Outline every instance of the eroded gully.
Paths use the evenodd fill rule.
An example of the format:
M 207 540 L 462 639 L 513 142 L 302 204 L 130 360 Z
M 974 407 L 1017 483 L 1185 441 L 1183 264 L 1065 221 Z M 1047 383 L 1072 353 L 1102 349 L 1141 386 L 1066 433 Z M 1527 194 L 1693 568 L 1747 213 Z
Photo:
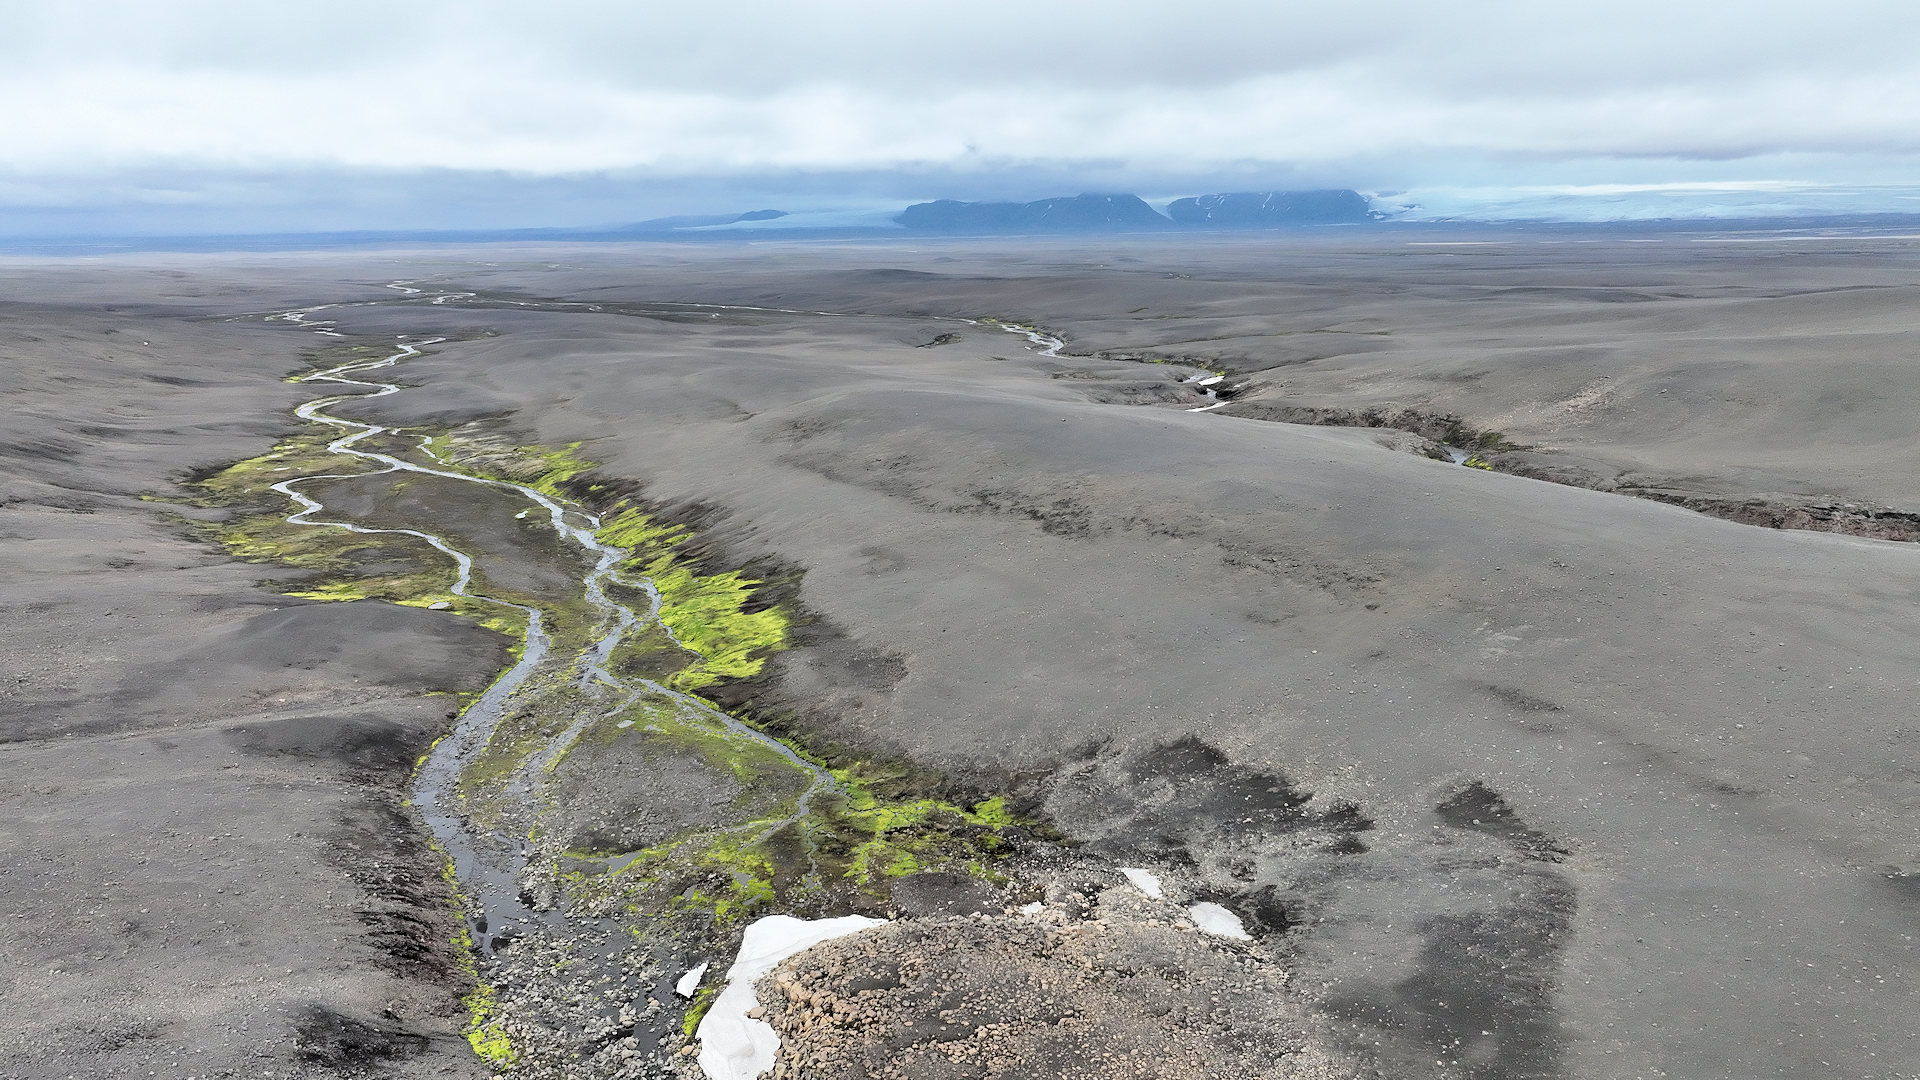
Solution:
M 332 415 L 325 410 L 343 401 L 373 399 L 401 392 L 401 386 L 367 377 L 369 372 L 394 366 L 444 338 L 399 343 L 395 352 L 377 360 L 356 360 L 307 375 L 298 381 L 368 388 L 364 393 L 333 393 L 306 402 L 294 409 L 299 418 L 346 431 L 326 446 L 330 453 L 381 466 L 369 472 L 317 474 L 282 481 L 271 486 L 301 507 L 288 522 L 364 533 L 414 536 L 451 558 L 456 567 L 451 593 L 517 613 L 525 620 L 525 640 L 520 658 L 461 713 L 453 729 L 428 752 L 415 775 L 412 794 L 415 805 L 451 861 L 467 899 L 470 930 L 477 946 L 490 957 L 496 944 L 535 924 L 561 925 L 562 913 L 537 910 L 518 884 L 528 850 L 470 830 L 459 809 L 457 787 L 461 770 L 487 743 L 517 692 L 550 659 L 576 674 L 580 685 L 604 691 L 602 717 L 620 712 L 643 694 L 658 695 L 723 726 L 728 732 L 771 749 L 810 778 L 788 817 L 760 826 L 772 832 L 806 815 L 812 797 L 835 784 L 830 774 L 781 743 L 695 697 L 642 678 L 622 678 L 610 672 L 607 662 L 623 638 L 637 629 L 657 622 L 670 638 L 673 630 L 660 620 L 661 597 L 651 580 L 616 576 L 616 569 L 631 551 L 599 540 L 600 519 L 589 511 L 521 484 L 426 466 L 355 445 L 396 429 Z M 580 579 L 584 598 L 602 619 L 594 640 L 575 658 L 552 658 L 548 618 L 541 609 L 472 591 L 473 557 L 441 536 L 419 529 L 368 527 L 351 522 L 316 518 L 327 507 L 300 487 L 313 481 L 364 477 L 399 471 L 512 491 L 542 509 L 555 533 L 587 554 L 593 563 Z M 575 722 L 535 757 L 538 767 L 522 770 L 516 794 L 532 796 L 530 780 L 563 755 L 586 722 Z M 641 591 L 649 598 L 644 614 L 618 601 L 605 592 L 608 580 Z M 309 319 L 322 308 L 305 308 L 272 317 L 337 337 L 328 324 Z M 435 303 L 461 293 L 430 298 Z
M 536 909 L 519 887 L 529 849 L 472 833 L 459 809 L 457 787 L 462 768 L 486 746 L 514 696 L 551 657 L 547 613 L 536 607 L 472 592 L 473 558 L 441 536 L 424 530 L 374 527 L 315 518 L 326 506 L 299 487 L 311 481 L 407 472 L 515 492 L 545 512 L 553 531 L 593 559 L 580 581 L 585 600 L 602 616 L 604 629 L 577 658 L 562 658 L 583 686 L 610 692 L 597 715 L 575 721 L 516 773 L 509 792 L 526 801 L 536 797 L 537 779 L 567 752 L 573 740 L 596 718 L 621 712 L 644 693 L 660 695 L 723 726 L 730 733 L 765 746 L 808 775 L 809 783 L 787 818 L 753 824 L 763 837 L 805 816 L 813 796 L 835 784 L 830 774 L 784 745 L 697 698 L 646 679 L 617 677 L 606 665 L 623 637 L 655 622 L 672 638 L 672 629 L 660 621 L 660 595 L 650 580 L 618 578 L 614 571 L 631 552 L 597 539 L 601 520 L 591 512 L 521 484 L 422 465 L 355 445 L 396 429 L 332 415 L 325 410 L 341 401 L 380 398 L 401 392 L 402 386 L 366 377 L 370 372 L 395 366 L 443 338 L 398 343 L 396 352 L 376 360 L 356 360 L 306 375 L 298 381 L 367 388 L 365 392 L 328 394 L 297 406 L 296 416 L 347 432 L 327 445 L 331 453 L 381 466 L 371 472 L 304 476 L 272 485 L 301 507 L 288 522 L 365 533 L 415 536 L 451 558 L 457 567 L 451 593 L 516 612 L 526 621 L 521 658 L 461 713 L 452 731 L 435 744 L 416 772 L 412 798 L 449 859 L 469 900 L 470 927 L 475 944 L 486 954 L 516 931 L 533 924 L 560 925 L 561 913 Z M 402 294 L 402 299 L 312 306 L 267 316 L 328 337 L 342 337 L 331 320 L 313 318 L 327 310 L 383 304 L 456 304 L 476 298 L 472 292 L 427 293 L 409 280 L 384 286 Z M 1026 338 L 1039 356 L 1060 357 L 1065 341 L 1029 325 L 998 321 L 1000 329 Z M 665 304 L 661 308 L 791 314 L 859 318 L 864 314 L 734 305 Z M 644 592 L 650 604 L 644 615 L 612 598 L 604 589 L 610 580 Z M 505 305 L 602 311 L 597 303 L 494 301 Z M 633 859 L 616 855 L 605 863 L 615 874 Z M 980 326 L 980 319 L 956 318 L 951 321 Z M 422 452 L 433 456 L 423 436 Z

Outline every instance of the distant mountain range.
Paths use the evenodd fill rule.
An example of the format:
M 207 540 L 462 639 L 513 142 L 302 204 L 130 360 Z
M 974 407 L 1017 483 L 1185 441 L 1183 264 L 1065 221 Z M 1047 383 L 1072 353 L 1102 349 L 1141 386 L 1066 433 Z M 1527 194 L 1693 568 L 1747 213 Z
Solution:
M 943 200 L 911 205 L 894 220 L 905 228 L 918 231 L 957 233 L 1011 233 L 1161 229 L 1173 227 L 1173 222 L 1138 197 L 1130 194 L 1083 194 L 1078 196 L 1049 198 L 1026 203 L 970 202 Z
M 1163 213 L 1135 195 L 1090 193 L 1024 202 L 974 202 L 943 200 L 913 204 L 898 214 L 873 213 L 868 215 L 797 213 L 766 209 L 739 214 L 664 217 L 612 228 L 608 232 L 639 236 L 669 234 L 684 236 L 743 232 L 875 230 L 960 235 L 1002 235 L 1095 232 L 1132 232 L 1195 229 L 1263 229 L 1365 223 L 1382 219 L 1363 194 L 1347 189 L 1211 194 L 1178 199 Z
M 1778 184 L 1750 191 L 1691 186 L 1591 192 L 1576 188 L 1431 189 L 1364 194 L 1348 189 L 1223 193 L 1177 198 L 1160 210 L 1132 194 L 1086 194 L 1024 202 L 933 201 L 898 209 L 896 204 L 662 217 L 628 224 L 505 228 L 369 229 L 360 231 L 146 234 L 7 235 L 0 231 L 0 252 L 15 254 L 99 254 L 123 251 L 269 251 L 361 247 L 395 243 L 580 242 L 663 241 L 728 243 L 758 237 L 788 240 L 860 240 L 920 236 L 1123 235 L 1197 235 L 1362 226 L 1399 231 L 1552 229 L 1602 235 L 1708 230 L 1716 232 L 1920 229 L 1920 213 L 1886 210 L 1888 206 L 1920 205 L 1920 187 L 1780 190 Z
M 1367 198 L 1349 188 L 1282 192 L 1218 194 L 1178 199 L 1168 206 L 1168 214 L 1175 223 L 1190 226 L 1265 228 L 1304 225 L 1346 224 L 1377 220 L 1384 216 L 1373 210 Z
M 1085 194 L 1020 203 L 937 201 L 911 205 L 893 221 L 908 229 L 923 232 L 991 234 L 1102 231 L 1137 231 L 1188 228 L 1276 228 L 1296 226 L 1363 223 L 1379 219 L 1366 198 L 1354 190 L 1333 190 L 1215 194 L 1178 199 L 1162 214 L 1134 194 Z

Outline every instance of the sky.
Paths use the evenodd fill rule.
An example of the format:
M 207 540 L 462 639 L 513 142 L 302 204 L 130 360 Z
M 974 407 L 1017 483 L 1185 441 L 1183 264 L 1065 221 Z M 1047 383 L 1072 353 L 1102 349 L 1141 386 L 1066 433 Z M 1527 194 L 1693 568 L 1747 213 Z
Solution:
M 1125 190 L 1162 198 L 1210 191 L 1352 186 L 1405 208 L 1546 207 L 1538 213 L 1632 214 L 1647 205 L 1832 205 L 1913 210 L 1920 160 L 1920 6 L 1907 2 L 1467 0 L 1351 4 L 1224 0 L 1199 8 L 1126 2 L 783 0 L 694 4 L 595 0 L 227 3 L 210 0 L 0 0 L 0 233 L 569 226 L 756 208 L 876 211 L 927 198 L 1031 198 L 1089 190 Z

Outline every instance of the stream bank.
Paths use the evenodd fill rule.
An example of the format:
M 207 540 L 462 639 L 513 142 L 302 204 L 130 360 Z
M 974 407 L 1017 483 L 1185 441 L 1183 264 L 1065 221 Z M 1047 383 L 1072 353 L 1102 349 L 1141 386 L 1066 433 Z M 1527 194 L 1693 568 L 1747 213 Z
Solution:
M 671 991 L 681 971 L 726 954 L 748 918 L 772 909 L 817 914 L 884 908 L 893 880 L 932 870 L 988 880 L 1027 833 L 998 797 L 955 802 L 898 782 L 911 771 L 852 758 L 828 769 L 695 693 L 754 676 L 787 643 L 790 609 L 756 602 L 760 581 L 683 556 L 694 531 L 664 519 L 573 451 L 520 447 L 481 431 L 402 431 L 331 414 L 340 402 L 401 392 L 378 374 L 440 342 L 430 339 L 357 354 L 299 378 L 340 388 L 297 407 L 297 418 L 320 427 L 199 480 L 202 505 L 229 512 L 216 535 L 234 554 L 307 572 L 288 592 L 315 601 L 404 603 L 472 619 L 516 638 L 513 664 L 461 709 L 452 730 L 419 762 L 412 802 L 446 858 L 468 913 L 460 946 L 470 950 L 469 1041 L 480 1056 L 519 1075 L 651 1075 L 688 1068 L 689 1036 L 714 988 L 696 989 L 689 1003 Z
M 1143 907 L 1123 883 L 1117 862 L 1134 858 L 1137 837 L 1098 854 L 1070 854 L 1023 811 L 1049 779 L 1022 781 L 1023 803 L 1006 792 L 960 792 L 912 763 L 870 761 L 856 749 L 823 743 L 796 718 L 760 714 L 749 692 L 802 617 L 787 589 L 702 556 L 696 516 L 648 503 L 637 484 L 605 474 L 576 447 L 526 446 L 498 421 L 451 428 L 395 427 L 337 416 L 335 405 L 404 391 L 383 372 L 435 345 L 425 340 L 370 352 L 329 325 L 335 348 L 361 351 L 302 377 L 345 387 L 296 410 L 329 434 L 306 432 L 205 482 L 242 513 L 222 534 L 235 553 L 315 570 L 298 594 L 323 601 L 389 600 L 481 620 L 518 640 L 516 661 L 422 762 L 414 800 L 446 852 L 468 907 L 470 1045 L 498 1068 L 529 1076 L 693 1076 L 692 1039 L 743 928 L 761 914 L 901 916 L 906 923 L 942 923 L 956 950 L 1052 920 L 1096 952 L 1110 939 L 1158 965 L 1189 966 L 1185 953 L 1272 964 L 1273 942 L 1212 937 L 1193 912 L 1266 902 L 1208 871 Z M 1019 1024 L 1127 1008 L 1125 972 L 1102 970 L 1090 981 L 1049 982 Z M 1273 1031 L 1300 1040 L 1311 1026 L 1297 1003 L 1273 998 L 1219 1029 L 1275 1053 Z M 1259 809 L 1290 829 L 1310 819 L 1284 800 Z M 1211 994 L 1225 969 L 1198 964 L 1184 983 Z M 918 992 L 875 1006 L 904 1020 L 917 1008 Z M 1173 883 L 1184 861 L 1171 849 L 1157 865 Z M 311 328 L 315 308 L 278 317 Z M 1265 922 L 1264 938 L 1286 931 L 1285 918 Z M 1041 1061 L 1047 1050 L 1010 1051 Z M 1169 934 L 1128 935 L 1151 925 Z

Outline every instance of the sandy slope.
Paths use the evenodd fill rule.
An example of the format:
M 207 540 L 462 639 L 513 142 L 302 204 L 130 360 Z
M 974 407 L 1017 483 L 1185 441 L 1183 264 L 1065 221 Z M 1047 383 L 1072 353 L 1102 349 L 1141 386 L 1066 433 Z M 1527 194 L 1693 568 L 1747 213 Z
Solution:
M 459 1030 L 446 942 L 454 927 L 436 863 L 397 805 L 414 757 L 445 722 L 447 700 L 421 691 L 470 688 L 490 674 L 501 647 L 489 634 L 384 604 L 321 605 L 289 600 L 258 584 L 264 568 L 230 563 L 139 500 L 185 469 L 259 452 L 281 429 L 294 392 L 277 378 L 294 365 L 297 343 L 280 334 L 102 309 L 104 303 L 151 296 L 123 280 L 92 303 L 74 281 L 67 301 L 5 306 L 9 389 L 0 490 L 0 590 L 8 616 L 0 626 L 0 798 L 6 919 L 0 992 L 11 1020 L 0 1039 L 0 1073 L 10 1076 L 331 1076 L 353 1060 L 390 1058 L 437 1063 L 415 1074 L 478 1075 Z
M 548 445 L 572 442 L 662 500 L 709 503 L 708 534 L 739 554 L 773 554 L 807 569 L 802 598 L 845 633 L 789 655 L 763 702 L 790 706 L 840 738 L 1035 792 L 1063 828 L 1096 851 L 1161 868 L 1185 890 L 1265 917 L 1262 947 L 1286 958 L 1302 1001 L 1391 1076 L 1901 1076 L 1920 1063 L 1911 1017 L 1920 796 L 1913 774 L 1920 562 L 1909 545 L 1747 527 L 1636 499 L 1449 466 L 1391 448 L 1384 432 L 1295 426 L 1138 403 L 1199 404 L 1177 368 L 1031 355 L 1012 334 L 928 317 L 991 314 L 1060 328 L 1079 349 L 1198 357 L 1248 374 L 1257 400 L 1432 407 L 1601 467 L 1651 472 L 1714 493 L 1798 492 L 1920 507 L 1910 476 L 1914 257 L 1906 246 L 1532 245 L 1513 254 L 1367 243 L 1278 246 L 1236 240 L 1183 246 L 1148 241 L 1013 251 L 962 243 L 905 248 L 607 249 L 390 260 L 286 260 L 286 297 L 363 297 L 389 277 L 606 305 L 667 299 L 883 313 L 884 318 L 479 308 L 358 308 L 340 314 L 347 332 L 465 334 L 406 369 L 420 389 L 365 408 L 388 420 L 453 423 L 490 417 Z M 168 415 L 246 418 L 154 454 L 150 429 L 69 435 L 142 467 L 150 485 L 181 464 L 255 452 L 290 396 L 271 383 L 295 347 L 252 328 L 194 326 L 168 355 L 197 354 L 212 373 Z M 152 785 L 160 758 L 115 757 L 107 720 L 100 689 L 26 697 L 7 781 L 34 808 L 15 843 L 58 856 L 72 800 L 39 785 L 44 761 L 89 762 L 86 775 Z M 227 604 L 262 604 L 250 571 L 193 552 L 196 568 L 60 576 L 65 598 L 7 641 L 10 669 L 49 635 L 82 637 L 129 595 L 163 607 L 198 573 Z M 406 626 L 421 664 L 375 672 L 349 651 L 306 673 L 316 695 L 346 695 L 356 673 L 380 718 L 402 724 L 410 690 L 470 678 L 484 664 L 425 646 L 471 640 L 441 620 Z M 134 957 L 71 989 L 17 975 L 10 999 L 77 1001 Z M 147 664 L 185 652 L 117 628 L 97 641 Z M 193 271 L 209 296 L 275 279 L 214 263 Z M 120 499 L 106 542 L 125 547 L 162 534 Z M 25 914 L 39 927 L 86 895 L 92 866 Z M 35 487 L 7 514 L 46 522 L 58 491 Z M 62 270 L 139 297 L 152 287 L 130 274 Z M 60 386 L 67 399 L 105 413 L 117 390 Z M 196 986 L 182 1008 L 211 1010 L 221 999 Z M 145 302 L 177 312 L 212 301 L 179 297 Z M 61 564 L 16 541 L 7 558 Z M 37 326 L 61 327 L 79 316 L 42 309 Z M 278 949 L 284 923 L 247 926 Z M 184 713 L 159 693 L 152 723 Z M 63 349 L 35 367 L 81 364 Z M 312 783 L 332 766 L 298 758 Z

